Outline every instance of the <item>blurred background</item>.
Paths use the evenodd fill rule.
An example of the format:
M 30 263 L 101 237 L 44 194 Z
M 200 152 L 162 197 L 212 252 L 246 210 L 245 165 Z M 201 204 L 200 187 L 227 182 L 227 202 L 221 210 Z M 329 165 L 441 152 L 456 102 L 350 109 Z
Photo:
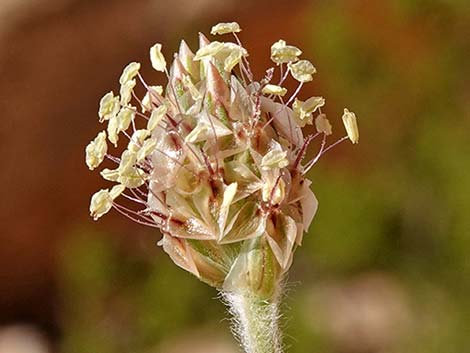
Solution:
M 300 47 L 318 70 L 315 80 L 304 88 L 302 98 L 318 94 L 327 98 L 327 112 L 339 138 L 344 132 L 339 118 L 345 105 L 358 115 L 361 134 L 360 145 L 342 144 L 323 159 L 311 173 L 320 208 L 292 266 L 285 302 L 285 340 L 288 352 L 359 353 L 467 353 L 470 334 L 470 4 L 467 0 L 347 0 L 341 1 L 217 0 L 0 0 L 0 153 L 2 160 L 0 171 L 0 353 L 207 353 L 233 353 L 239 351 L 229 333 L 223 305 L 216 299 L 218 293 L 175 266 L 156 244 L 160 234 L 111 213 L 95 224 L 88 216 L 89 195 L 104 185 L 98 174 L 89 172 L 84 162 L 84 147 L 98 132 L 97 109 L 99 98 L 110 89 L 118 90 L 118 79 L 123 67 L 132 60 L 144 62 L 143 74 L 151 80 L 153 74 L 147 59 L 148 47 L 161 41 L 169 58 L 182 37 L 196 50 L 198 30 L 208 34 L 213 23 L 235 20 L 244 28 L 241 36 L 258 78 L 269 65 L 269 46 L 280 38 Z

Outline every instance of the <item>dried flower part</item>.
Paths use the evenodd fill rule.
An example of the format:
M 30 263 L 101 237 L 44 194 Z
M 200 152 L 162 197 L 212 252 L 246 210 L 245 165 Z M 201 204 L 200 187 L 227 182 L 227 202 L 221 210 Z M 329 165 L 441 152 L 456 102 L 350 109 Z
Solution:
M 147 131 L 151 132 L 155 130 L 159 123 L 162 121 L 166 114 L 168 110 L 167 106 L 163 104 L 163 105 L 159 106 L 157 109 L 153 110 L 148 121 L 147 126 Z
M 317 110 L 325 105 L 325 99 L 322 97 L 312 97 L 303 102 L 297 99 L 296 98 L 293 104 L 293 109 L 296 115 L 298 123 L 302 127 L 308 124 L 313 124 L 313 115 Z
M 353 144 L 357 144 L 359 140 L 359 132 L 358 128 L 356 115 L 352 112 L 351 113 L 348 109 L 344 109 L 344 113 L 342 117 L 342 118 L 347 134 L 348 137 Z
M 194 60 L 197 61 L 207 58 L 213 57 L 217 54 L 222 51 L 224 47 L 224 43 L 216 41 L 215 41 L 201 47 L 196 53 Z
M 195 101 L 202 99 L 202 95 L 192 81 L 191 77 L 188 75 L 184 75 L 183 78 L 182 82 L 184 86 L 188 91 L 190 94 L 192 99 Z
M 228 23 L 220 23 L 212 27 L 211 32 L 209 32 L 213 35 L 221 35 L 231 33 L 236 33 L 241 32 L 241 28 L 237 22 L 232 22 Z
M 262 157 L 261 162 L 261 168 L 265 170 L 272 169 L 280 169 L 286 167 L 289 163 L 287 156 L 287 151 L 283 150 L 282 146 L 276 141 L 272 140 L 270 146 L 269 151 Z
M 280 40 L 271 46 L 271 60 L 278 65 L 285 63 L 295 62 L 302 53 L 300 49 L 294 46 L 289 45 L 288 46 L 284 40 Z
M 117 182 L 119 178 L 119 170 L 117 169 L 113 170 L 106 168 L 100 172 L 100 174 L 103 178 L 103 179 L 114 182 Z
M 318 132 L 323 133 L 326 135 L 331 135 L 332 133 L 332 127 L 328 119 L 327 119 L 325 114 L 320 114 L 316 117 L 315 122 L 315 126 Z
M 111 190 L 107 189 L 103 189 L 94 194 L 92 197 L 90 205 L 90 215 L 96 220 L 108 212 L 112 208 L 113 200 L 117 198 L 125 189 L 125 186 L 121 185 L 115 185 Z
M 120 94 L 120 104 L 123 106 L 128 105 L 131 100 L 132 96 L 132 92 L 134 88 L 136 85 L 136 81 L 135 79 L 131 79 L 122 84 L 121 83 Z
M 135 108 L 131 106 L 123 106 L 117 115 L 108 120 L 108 125 L 107 129 L 108 137 L 109 141 L 117 148 L 117 143 L 119 139 L 119 133 L 127 130 L 132 122 L 134 121 L 135 117 Z M 123 86 L 130 82 L 130 81 L 123 85 Z
M 146 129 L 142 129 L 140 130 L 136 130 L 131 137 L 130 141 L 128 145 L 128 151 L 135 153 L 139 151 L 143 144 L 145 140 L 150 134 L 150 132 Z
M 227 72 L 231 72 L 233 68 L 237 65 L 238 65 L 242 58 L 248 56 L 248 52 L 243 48 L 237 45 L 238 46 L 234 46 L 227 51 L 229 51 L 229 55 L 227 57 L 224 61 L 224 70 Z
M 166 68 L 166 61 L 162 53 L 161 54 L 162 45 L 158 43 L 156 44 L 150 48 L 150 57 L 152 65 L 153 68 L 157 71 L 165 72 Z
M 287 94 L 287 89 L 280 86 L 271 84 L 268 84 L 264 86 L 262 90 L 262 93 L 266 95 L 270 95 L 285 96 L 286 92 Z
M 152 100 L 155 100 L 155 97 L 160 97 L 163 93 L 163 87 L 161 86 L 149 86 L 148 89 L 141 102 L 141 108 L 143 113 L 147 112 L 148 111 L 152 111 Z
M 313 76 L 312 75 L 316 73 L 316 69 L 315 68 L 311 62 L 307 60 L 300 60 L 300 61 L 293 63 L 289 63 L 288 66 L 293 78 L 302 83 L 308 82 L 313 80 Z
M 120 108 L 119 101 L 119 97 L 115 97 L 113 92 L 111 91 L 106 94 L 101 98 L 100 103 L 98 115 L 99 115 L 100 120 L 99 120 L 101 123 L 112 118 L 113 117 L 118 113 Z
M 143 185 L 146 179 L 146 175 L 144 171 L 136 166 L 137 160 L 137 152 L 133 152 L 126 149 L 121 156 L 119 167 L 113 172 L 117 172 L 117 177 L 116 181 L 128 188 L 137 188 Z M 108 175 L 110 175 L 111 171 L 108 171 Z M 111 177 L 115 177 L 112 174 Z
M 217 67 L 223 65 L 224 70 L 227 72 L 231 72 L 234 67 L 241 61 L 242 57 L 248 56 L 248 53 L 246 49 L 237 44 L 231 43 L 224 43 L 215 41 L 208 44 L 200 48 L 196 53 L 194 60 L 197 61 L 211 59 L 216 66 Z
M 107 152 L 106 134 L 107 133 L 103 131 L 98 134 L 94 140 L 89 143 L 86 147 L 86 163 L 89 169 L 93 170 L 101 164 L 104 159 Z
M 128 106 L 121 108 L 121 109 L 117 116 L 118 126 L 118 132 L 126 131 L 129 127 L 132 121 L 134 121 L 135 117 L 135 113 L 136 109 L 133 107 Z
M 141 65 L 142 64 L 135 62 L 131 62 L 133 63 L 128 64 L 124 69 L 119 80 L 119 84 L 123 85 L 134 79 L 137 75 L 140 69 Z
M 159 43 L 150 48 L 150 59 L 153 69 L 168 73 L 168 82 L 161 86 L 148 85 L 139 75 L 140 64 L 135 62 L 127 65 L 120 77 L 120 97 L 109 92 L 101 99 L 99 113 L 101 123 L 107 121 L 107 132 L 102 132 L 86 147 L 86 163 L 90 169 L 97 168 L 107 156 L 116 166 L 103 169 L 100 174 L 105 180 L 117 184 L 111 190 L 101 189 L 91 198 L 90 213 L 95 220 L 113 208 L 141 224 L 158 228 L 163 236 L 160 244 L 176 264 L 211 285 L 224 290 L 249 290 L 260 298 L 270 298 L 293 261 L 293 255 L 315 214 L 318 204 L 305 174 L 328 148 L 325 138 L 332 133 L 330 124 L 319 109 L 326 103 L 322 97 L 312 97 L 304 101 L 296 99 L 302 84 L 311 80 L 316 70 L 308 60 L 299 60 L 302 51 L 280 40 L 271 47 L 271 59 L 280 67 L 268 69 L 265 78 L 255 81 L 247 59 L 249 52 L 238 43 L 210 41 L 200 33 L 200 47 L 194 53 L 183 40 L 168 70 Z M 322 147 L 316 158 L 310 161 L 303 161 L 310 143 L 317 135 L 323 135 Z M 298 89 L 284 102 L 287 91 L 282 85 L 287 76 L 285 62 L 294 79 L 300 82 Z M 353 113 L 345 112 L 344 120 L 350 139 L 357 142 L 357 127 Z M 240 29 L 237 23 L 223 23 L 213 27 L 212 34 L 239 33 Z M 128 140 L 126 148 L 118 158 L 108 153 L 107 139 L 115 146 Z M 125 197 L 136 202 L 136 208 L 120 205 L 117 199 L 127 187 Z M 318 134 L 304 137 L 302 127 L 315 122 Z M 140 81 L 147 92 L 141 99 L 135 95 L 134 87 Z M 274 77 L 280 77 L 279 84 L 272 83 Z
M 117 143 L 119 138 L 118 134 L 119 130 L 119 122 L 116 115 L 109 120 L 107 128 L 107 132 L 109 141 L 116 147 L 117 147 Z

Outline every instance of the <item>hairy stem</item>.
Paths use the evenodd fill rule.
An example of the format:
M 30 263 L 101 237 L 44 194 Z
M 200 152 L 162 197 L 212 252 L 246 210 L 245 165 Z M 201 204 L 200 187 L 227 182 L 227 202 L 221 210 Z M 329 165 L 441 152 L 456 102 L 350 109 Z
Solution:
M 280 313 L 279 312 L 279 294 L 269 300 L 261 299 L 255 294 L 248 292 L 232 293 L 222 293 L 229 307 L 230 312 L 233 316 L 233 325 L 232 329 L 235 336 L 238 338 L 246 353 L 282 353 L 282 349 L 281 334 L 279 326 Z

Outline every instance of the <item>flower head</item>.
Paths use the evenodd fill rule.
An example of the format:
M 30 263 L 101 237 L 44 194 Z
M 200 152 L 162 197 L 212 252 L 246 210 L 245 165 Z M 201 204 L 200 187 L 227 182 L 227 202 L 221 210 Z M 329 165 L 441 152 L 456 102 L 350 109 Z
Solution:
M 160 243 L 175 263 L 213 286 L 227 290 L 249 288 L 262 297 L 269 297 L 292 263 L 294 251 L 298 247 L 316 212 L 317 202 L 305 174 L 326 150 L 326 137 L 332 133 L 331 125 L 320 109 L 326 103 L 323 97 L 313 97 L 301 102 L 296 97 L 303 84 L 312 80 L 316 70 L 308 60 L 299 60 L 301 50 L 281 40 L 271 46 L 271 57 L 280 72 L 273 68 L 259 81 L 254 80 L 247 58 L 249 53 L 236 38 L 236 43 L 215 41 L 211 42 L 201 34 L 199 49 L 194 53 L 183 40 L 168 70 L 160 43 L 150 48 L 150 61 L 153 69 L 168 73 L 168 82 L 162 86 L 152 86 L 139 76 L 140 64 L 134 62 L 125 67 L 120 78 L 120 97 L 108 92 L 100 102 L 99 117 L 101 122 L 108 121 L 107 132 L 102 132 L 86 147 L 86 162 L 90 169 L 96 169 L 106 157 L 115 165 L 100 171 L 104 179 L 117 184 L 113 188 L 100 190 L 91 198 L 90 213 L 95 220 L 112 208 L 141 224 L 160 229 L 162 236 Z M 357 143 L 358 132 L 354 114 L 346 111 L 343 117 L 350 140 Z M 322 147 L 316 158 L 310 161 L 304 161 L 309 144 L 317 136 L 323 136 Z M 235 23 L 223 23 L 212 27 L 212 34 L 239 33 L 241 28 Z M 286 101 L 287 90 L 282 85 L 289 74 L 300 84 L 298 88 Z M 122 142 L 126 148 L 119 158 L 108 153 L 106 139 L 116 146 Z M 141 81 L 146 91 L 144 98 L 134 100 L 136 83 Z M 302 127 L 314 123 L 318 132 L 314 135 L 304 136 Z M 135 202 L 140 208 L 125 206 L 117 202 L 119 195 Z

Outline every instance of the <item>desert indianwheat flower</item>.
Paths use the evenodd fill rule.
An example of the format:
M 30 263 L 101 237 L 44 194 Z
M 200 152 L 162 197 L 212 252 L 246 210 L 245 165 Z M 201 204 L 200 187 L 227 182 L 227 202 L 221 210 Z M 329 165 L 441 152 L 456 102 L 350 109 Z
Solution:
M 278 327 L 278 302 L 284 276 L 292 263 L 293 255 L 316 212 L 317 202 L 305 174 L 327 150 L 349 137 L 354 144 L 358 142 L 356 116 L 346 109 L 343 118 L 348 135 L 328 146 L 325 142 L 333 130 L 321 108 L 326 102 L 321 96 L 301 101 L 296 98 L 302 86 L 313 79 L 316 69 L 309 60 L 300 60 L 301 50 L 281 40 L 271 46 L 271 58 L 276 66 L 267 70 L 265 77 L 258 81 L 254 80 L 247 57 L 249 53 L 241 44 L 236 33 L 242 31 L 237 23 L 222 23 L 213 27 L 211 33 L 218 35 L 232 33 L 236 42 L 210 41 L 200 33 L 200 48 L 194 54 L 183 40 L 169 70 L 159 43 L 149 49 L 153 69 L 166 73 L 168 81 L 165 86 L 152 86 L 139 75 L 140 64 L 135 62 L 126 66 L 120 78 L 120 97 L 109 91 L 100 101 L 99 120 L 109 124 L 86 148 L 86 163 L 92 171 L 106 158 L 116 165 L 114 169 L 104 169 L 100 172 L 104 179 L 117 183 L 113 188 L 98 191 L 91 199 L 90 212 L 95 220 L 113 208 L 132 220 L 159 229 L 163 237 L 159 243 L 176 264 L 222 292 L 236 319 L 235 331 L 247 353 L 282 352 Z M 316 138 L 322 138 L 320 150 L 312 160 L 305 162 L 304 158 L 310 142 Z M 108 153 L 106 138 L 115 146 L 123 139 L 128 146 L 118 159 Z M 299 84 L 291 95 L 282 85 L 290 74 Z M 133 91 L 138 81 L 145 87 L 146 95 L 140 100 Z M 313 123 L 318 132 L 304 137 L 301 127 Z M 134 201 L 138 208 L 130 208 L 115 201 L 119 197 Z

